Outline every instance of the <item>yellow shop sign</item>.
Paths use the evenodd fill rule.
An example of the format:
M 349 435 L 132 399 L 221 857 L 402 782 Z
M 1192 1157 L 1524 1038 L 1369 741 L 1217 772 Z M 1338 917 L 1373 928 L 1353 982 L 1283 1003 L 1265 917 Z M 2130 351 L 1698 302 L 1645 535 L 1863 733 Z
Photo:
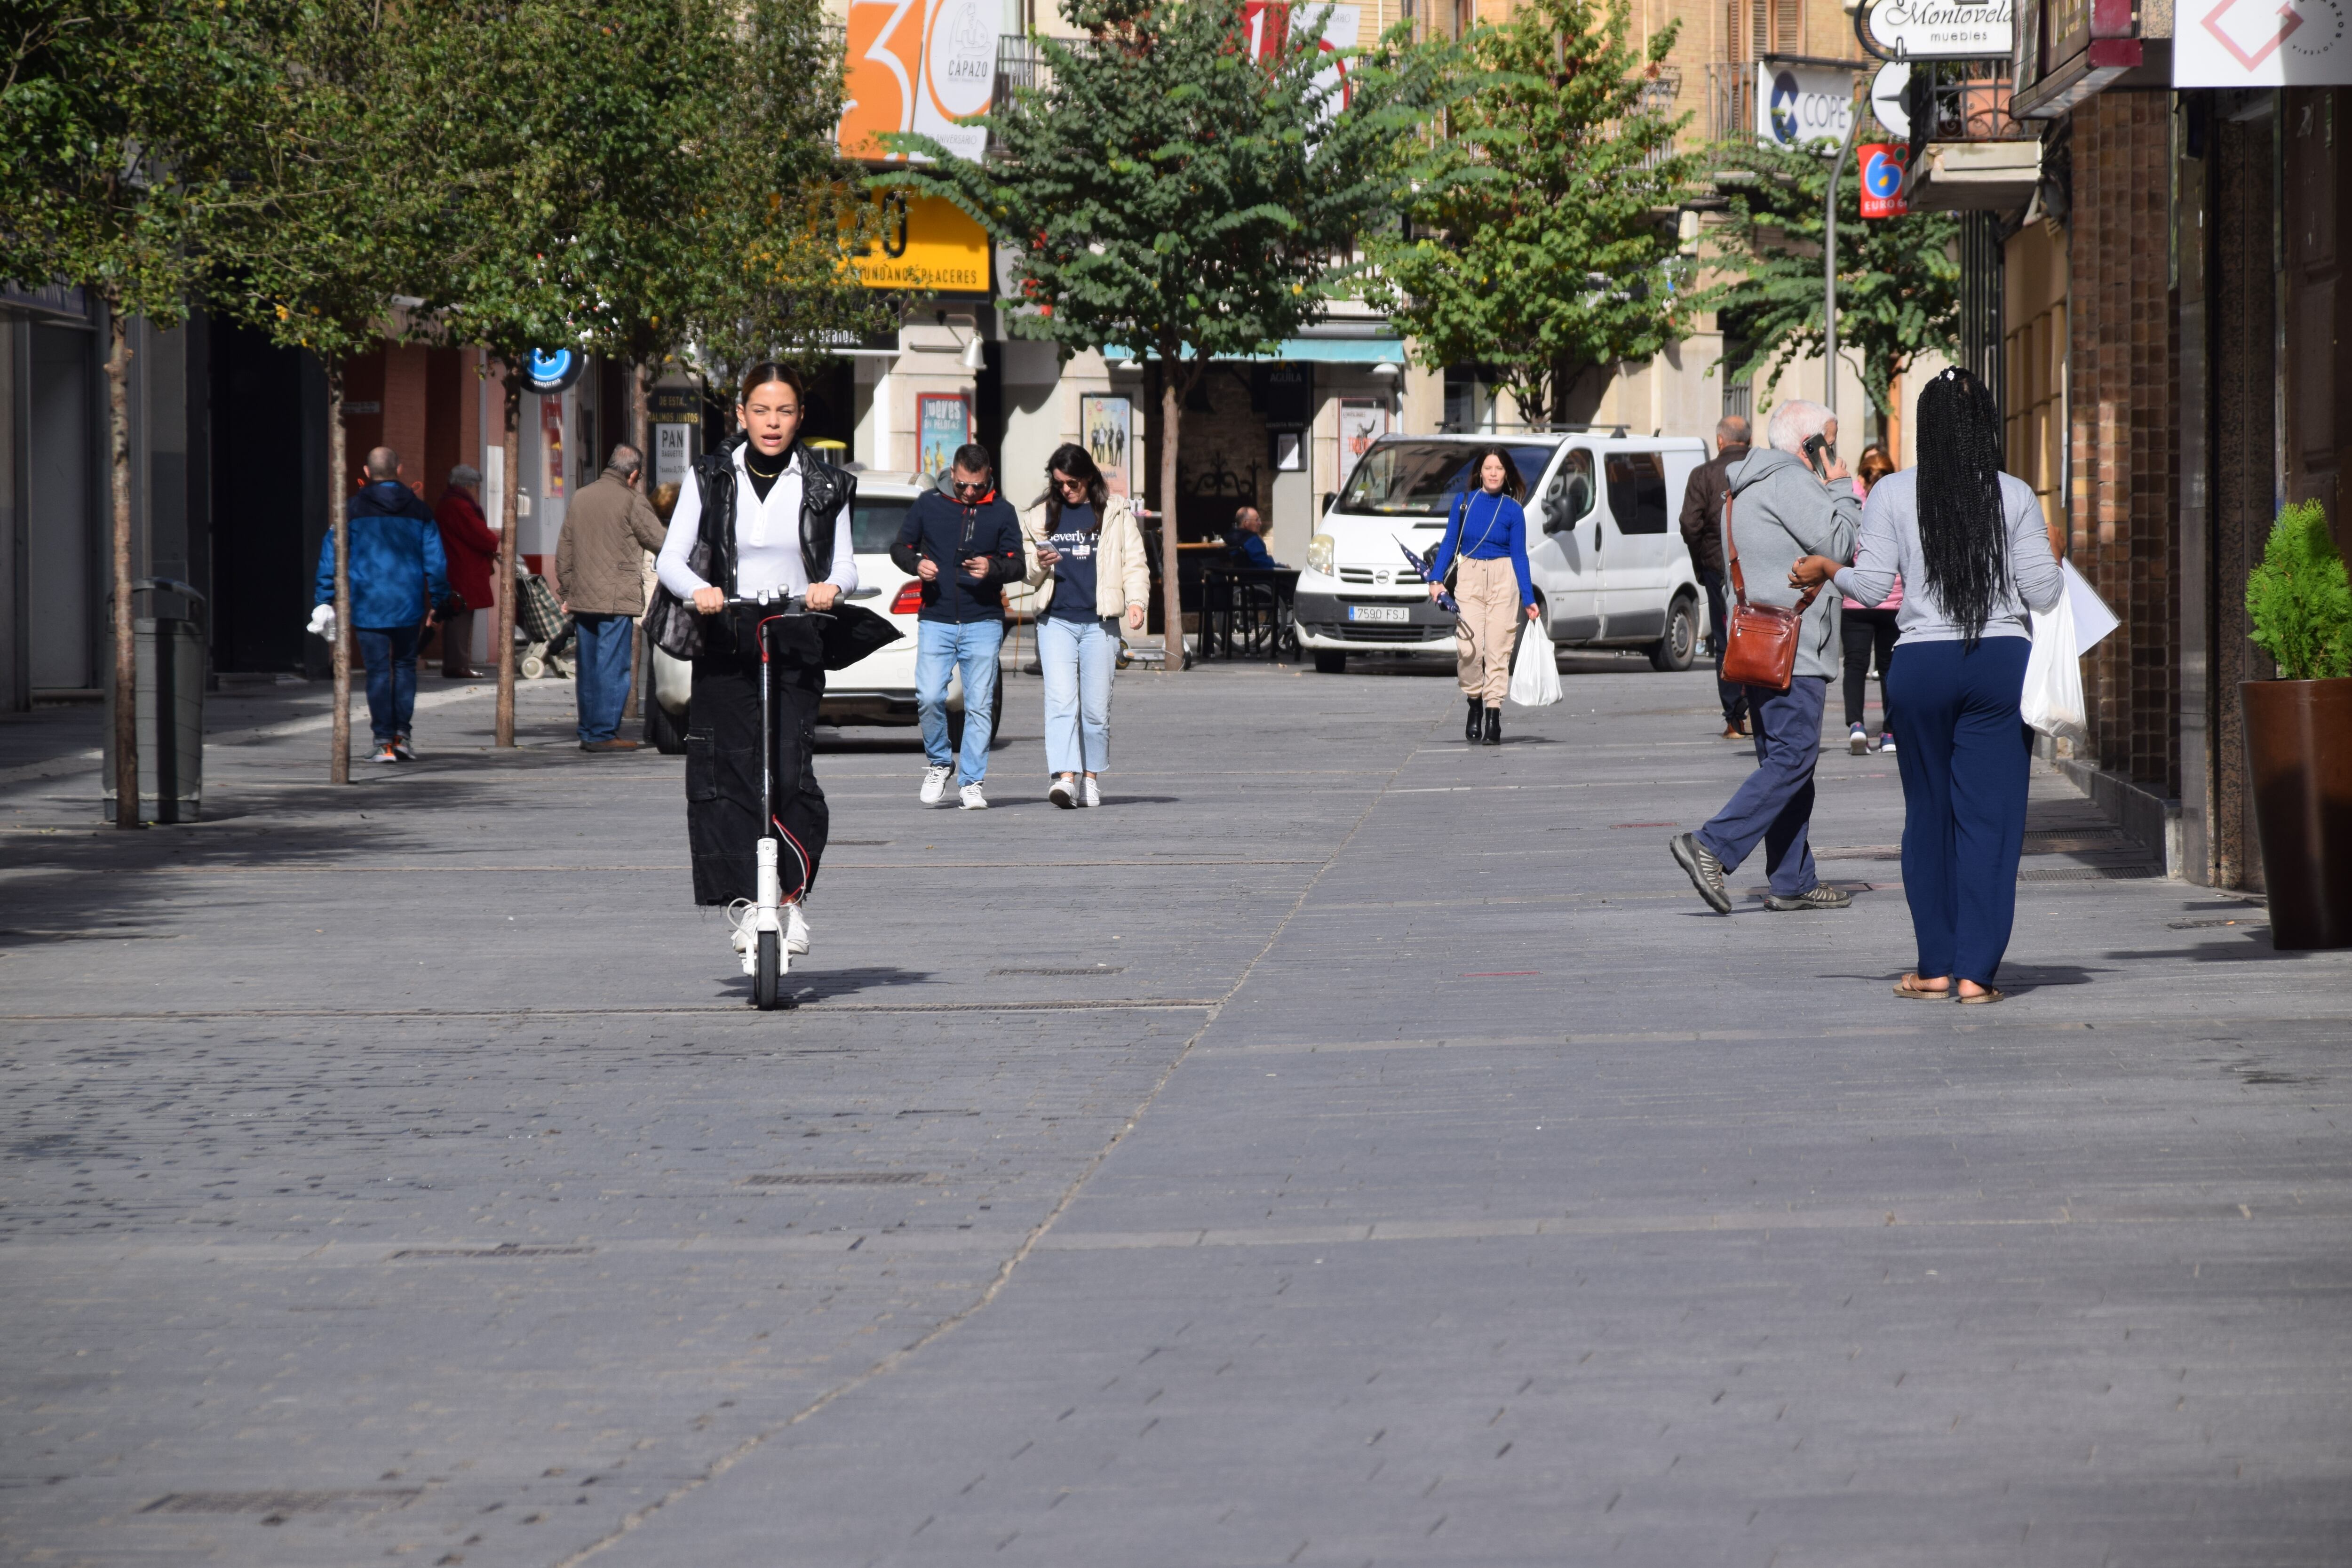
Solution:
M 985 292 L 990 288 L 990 244 L 985 231 L 971 217 L 946 199 L 894 188 L 869 192 L 878 220 L 875 236 L 856 254 L 853 263 L 866 288 L 929 292 Z

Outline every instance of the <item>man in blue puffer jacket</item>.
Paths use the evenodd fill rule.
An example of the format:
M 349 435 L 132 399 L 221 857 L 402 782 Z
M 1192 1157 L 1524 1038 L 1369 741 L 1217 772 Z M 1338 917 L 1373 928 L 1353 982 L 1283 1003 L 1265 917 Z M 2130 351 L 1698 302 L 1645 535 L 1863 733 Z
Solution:
M 422 630 L 434 623 L 435 608 L 449 596 L 444 550 L 433 511 L 401 479 L 402 460 L 392 448 L 378 446 L 368 453 L 364 466 L 368 481 L 349 501 L 349 569 L 352 628 L 364 662 L 376 763 L 388 763 L 415 759 L 410 731 L 415 693 L 417 649 Z M 331 529 L 323 540 L 314 603 L 328 605 L 334 599 L 335 550 Z

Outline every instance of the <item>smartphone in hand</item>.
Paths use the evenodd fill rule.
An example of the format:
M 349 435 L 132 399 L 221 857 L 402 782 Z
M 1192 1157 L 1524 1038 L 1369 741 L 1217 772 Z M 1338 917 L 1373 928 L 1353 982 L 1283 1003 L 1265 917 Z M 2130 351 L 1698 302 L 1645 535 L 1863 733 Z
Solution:
M 1824 482 L 1828 482 L 1830 476 L 1829 471 L 1836 460 L 1834 450 L 1823 436 L 1816 434 L 1803 443 L 1803 451 L 1806 462 Z

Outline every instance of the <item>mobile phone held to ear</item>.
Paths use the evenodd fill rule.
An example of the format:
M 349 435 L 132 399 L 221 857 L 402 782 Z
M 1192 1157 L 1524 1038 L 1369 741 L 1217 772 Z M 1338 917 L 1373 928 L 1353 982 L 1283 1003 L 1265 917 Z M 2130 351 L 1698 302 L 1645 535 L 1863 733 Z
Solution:
M 1835 460 L 1835 455 L 1825 437 L 1817 434 L 1805 440 L 1802 448 L 1807 463 L 1825 483 L 1828 479 L 1828 469 Z

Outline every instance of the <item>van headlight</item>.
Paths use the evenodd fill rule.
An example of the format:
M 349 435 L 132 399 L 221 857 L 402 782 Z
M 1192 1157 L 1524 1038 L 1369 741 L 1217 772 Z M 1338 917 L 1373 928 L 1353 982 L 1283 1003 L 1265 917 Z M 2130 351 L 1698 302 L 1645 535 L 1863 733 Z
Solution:
M 1320 575 L 1330 576 L 1335 574 L 1336 554 L 1336 542 L 1330 534 L 1318 532 L 1311 537 L 1307 548 L 1306 559 L 1308 569 Z

